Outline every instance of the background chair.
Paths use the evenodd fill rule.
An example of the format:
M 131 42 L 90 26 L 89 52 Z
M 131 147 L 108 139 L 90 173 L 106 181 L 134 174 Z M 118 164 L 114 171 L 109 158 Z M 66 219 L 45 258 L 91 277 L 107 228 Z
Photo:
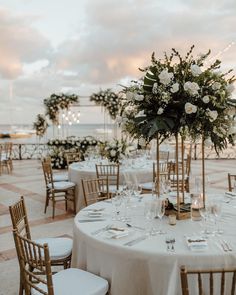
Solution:
M 72 249 L 72 239 L 66 238 L 43 238 L 34 241 L 40 243 L 48 243 L 50 249 L 51 255 L 51 265 L 55 266 L 62 265 L 65 269 L 70 266 Z M 9 207 L 10 214 L 13 228 L 16 232 L 22 236 L 28 238 L 26 239 L 31 239 L 31 235 L 30 230 L 27 214 L 26 205 L 25 207 L 24 197 L 22 196 L 19 201 Z M 23 283 L 22 272 L 20 278 L 20 283 L 19 294 L 22 295 L 23 293 Z M 20 256 L 19 249 L 16 244 L 17 255 L 20 264 Z
M 6 142 L 0 145 L 0 176 L 3 171 L 3 170 L 5 167 L 8 173 L 8 174 L 12 172 L 13 168 L 12 155 L 12 146 L 13 146 L 12 142 Z
M 234 174 L 228 173 L 228 188 L 231 193 L 233 191 L 236 190 L 236 174 Z
M 41 294 L 48 295 L 64 295 L 68 294 L 73 295 L 81 294 L 86 295 L 105 295 L 107 292 L 109 287 L 108 282 L 104 279 L 91 273 L 78 269 L 72 268 L 63 270 L 53 275 L 52 276 L 50 256 L 48 246 L 47 244 L 41 245 L 21 236 L 14 230 L 14 240 L 20 256 L 21 269 L 24 281 L 26 295 L 37 295 Z
M 56 202 L 61 201 L 65 201 L 65 208 L 67 211 L 67 202 L 72 200 L 74 209 L 74 214 L 76 214 L 76 210 L 75 189 L 75 184 L 72 182 L 66 181 L 62 181 L 54 182 L 53 174 L 51 164 L 48 162 L 44 162 L 43 160 L 42 164 L 45 182 L 46 188 L 46 197 L 45 208 L 44 212 L 46 213 L 47 208 L 50 200 L 52 201 L 53 209 L 53 219 L 55 215 L 55 208 Z
M 53 178 L 54 182 L 61 181 L 68 181 L 68 172 L 62 172 L 58 173 L 54 173 L 54 177 Z M 49 156 L 45 157 L 42 160 L 42 162 L 46 162 L 50 163 L 51 167 L 52 167 L 51 157 Z
M 77 152 L 76 153 L 74 152 L 66 152 L 65 155 L 67 163 L 67 167 L 69 167 L 70 164 L 76 162 L 80 162 L 81 160 L 81 154 Z
M 86 206 L 99 201 L 104 200 L 109 198 L 109 192 L 108 179 L 106 178 L 102 178 L 98 179 L 87 179 L 89 180 L 81 179 L 83 192 L 84 196 L 84 199 Z
M 189 287 L 188 282 L 188 277 L 196 275 L 195 276 L 195 277 L 198 283 L 198 289 L 199 295 L 206 295 L 204 294 L 212 295 L 216 294 L 214 290 L 218 290 L 219 286 L 215 286 L 215 282 L 221 283 L 220 284 L 220 293 L 218 291 L 217 294 L 221 294 L 221 295 L 228 294 L 235 295 L 236 289 L 236 268 L 229 269 L 207 270 L 189 270 L 184 266 L 182 266 L 180 271 L 181 277 L 182 295 L 190 295 Z M 230 294 L 228 289 L 226 292 L 226 277 L 227 275 L 227 279 L 231 279 L 231 289 Z M 209 283 L 207 287 L 203 284 L 203 275 L 204 277 L 208 276 Z M 214 280 L 215 277 L 215 281 Z
M 169 178 L 171 182 L 171 187 L 175 190 L 177 190 L 177 186 L 178 184 L 179 186 L 179 190 L 189 192 L 189 182 L 191 167 L 191 155 L 187 155 L 187 158 L 183 160 L 183 164 L 182 166 L 182 161 L 179 161 L 178 165 L 179 183 L 179 184 L 177 182 L 177 166 L 174 162 L 170 164 L 169 171 Z M 183 188 L 182 185 L 182 177 L 183 179 Z
M 102 178 L 108 179 L 109 191 L 111 194 L 116 192 L 120 187 L 119 182 L 119 178 L 120 174 L 119 171 L 120 167 L 119 164 L 96 164 L 96 174 L 98 179 L 104 179 Z

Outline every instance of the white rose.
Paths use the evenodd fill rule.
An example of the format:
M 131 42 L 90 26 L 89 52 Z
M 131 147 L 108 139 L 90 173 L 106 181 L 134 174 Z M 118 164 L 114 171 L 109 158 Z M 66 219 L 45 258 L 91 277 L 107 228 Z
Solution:
M 146 140 L 142 137 L 140 138 L 139 139 L 139 145 L 143 147 L 146 146 Z
M 203 97 L 202 100 L 204 103 L 208 103 L 210 100 L 208 95 L 207 95 Z
M 152 90 L 153 94 L 157 94 L 158 92 L 158 85 L 159 84 L 155 83 L 154 82 Z
M 157 112 L 158 115 L 161 115 L 164 111 L 164 109 L 160 107 Z
M 231 126 L 228 131 L 228 134 L 231 135 L 236 134 L 236 126 Z
M 210 109 L 207 109 L 207 113 L 210 118 L 210 119 L 211 122 L 215 121 L 218 116 L 218 112 L 215 110 L 211 111 Z
M 144 100 L 144 96 L 142 95 L 136 94 L 135 93 L 134 98 L 136 101 L 140 101 Z
M 198 94 L 198 90 L 200 89 L 197 83 L 196 82 L 192 82 L 188 81 L 184 84 L 184 90 L 188 92 L 192 95 L 196 95 Z
M 164 70 L 158 75 L 159 79 L 162 84 L 167 85 L 171 82 L 171 80 L 173 77 L 173 73 L 169 73 L 168 70 L 164 69 L 166 70 Z
M 186 103 L 185 106 L 185 110 L 186 114 L 190 114 L 198 112 L 197 111 L 197 106 L 194 105 L 190 103 Z
M 221 87 L 221 83 L 217 82 L 214 82 L 212 86 L 212 89 L 215 90 L 219 90 Z
M 127 100 L 132 100 L 134 96 L 134 93 L 129 91 L 126 93 L 126 96 Z
M 115 157 L 116 156 L 116 152 L 113 148 L 110 152 L 111 157 Z
M 174 83 L 171 88 L 170 91 L 173 93 L 175 93 L 179 91 L 179 83 Z
M 140 111 L 139 112 L 135 117 L 137 118 L 138 117 L 146 117 L 146 113 L 145 115 L 144 110 Z
M 191 71 L 194 77 L 198 76 L 202 73 L 201 69 L 198 65 L 194 64 L 192 65 L 191 66 Z

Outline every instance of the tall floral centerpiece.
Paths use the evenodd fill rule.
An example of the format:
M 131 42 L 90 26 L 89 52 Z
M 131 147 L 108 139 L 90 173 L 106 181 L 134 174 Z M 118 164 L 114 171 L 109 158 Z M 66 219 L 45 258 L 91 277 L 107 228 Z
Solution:
M 144 75 L 139 81 L 133 81 L 132 85 L 123 89 L 126 94 L 126 100 L 120 114 L 120 121 L 123 129 L 135 138 L 144 139 L 148 142 L 155 138 L 160 142 L 171 136 L 175 136 L 190 137 L 193 141 L 202 137 L 203 143 L 210 140 L 217 153 L 226 148 L 228 142 L 233 143 L 232 137 L 230 131 L 233 122 L 232 109 L 236 107 L 231 100 L 231 95 L 234 89 L 233 83 L 235 80 L 234 76 L 229 75 L 231 70 L 225 73 L 219 71 L 221 63 L 218 59 L 212 64 L 207 64 L 207 59 L 210 55 L 210 51 L 195 58 L 192 54 L 194 47 L 193 45 L 183 58 L 178 51 L 173 48 L 170 55 L 165 54 L 164 59 L 157 59 L 153 53 L 151 59 L 151 65 L 141 70 Z

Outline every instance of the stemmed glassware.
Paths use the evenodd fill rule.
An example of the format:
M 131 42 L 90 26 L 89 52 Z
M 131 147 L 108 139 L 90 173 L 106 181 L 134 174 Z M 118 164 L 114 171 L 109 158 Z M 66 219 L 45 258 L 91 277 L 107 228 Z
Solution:
M 165 213 L 165 201 L 161 199 L 158 199 L 157 202 L 157 215 L 160 220 L 160 230 L 157 232 L 160 234 L 164 234 L 167 232 L 163 231 L 162 226 L 162 219 Z
M 219 224 L 219 220 L 221 217 L 222 210 L 222 206 L 221 202 L 217 202 L 212 206 L 212 210 L 215 218 L 215 223 L 216 229 L 215 233 L 219 235 L 220 235 L 224 232 L 220 229 Z
M 122 197 L 120 192 L 118 190 L 115 195 L 112 198 L 112 205 L 114 206 L 115 212 L 116 213 L 114 219 L 115 220 L 120 220 L 119 213 L 120 215 L 120 209 L 122 202 Z
M 149 230 L 147 230 L 147 234 L 150 235 L 155 235 L 155 231 L 153 229 L 152 223 L 154 219 L 156 216 L 156 202 L 152 201 L 147 201 L 149 202 L 145 202 L 144 209 L 144 214 L 145 218 L 148 222 Z

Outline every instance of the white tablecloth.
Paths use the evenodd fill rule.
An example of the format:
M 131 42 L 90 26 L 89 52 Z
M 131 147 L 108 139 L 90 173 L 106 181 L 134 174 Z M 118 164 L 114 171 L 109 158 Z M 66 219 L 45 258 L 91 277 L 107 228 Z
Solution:
M 201 268 L 232 267 L 236 265 L 236 233 L 235 229 L 236 213 L 236 199 L 228 204 L 223 203 L 223 211 L 220 226 L 224 231 L 224 236 L 210 236 L 208 240 L 208 248 L 201 252 L 194 252 L 189 249 L 186 242 L 186 236 L 191 236 L 194 234 L 200 234 L 202 227 L 201 221 L 182 220 L 177 222 L 176 226 L 169 226 L 168 219 L 165 215 L 163 222 L 163 227 L 168 234 L 152 236 L 130 247 L 123 244 L 130 241 L 143 234 L 142 230 L 133 230 L 130 235 L 119 239 L 110 239 L 102 233 L 98 235 L 93 235 L 92 232 L 109 224 L 115 224 L 111 219 L 113 208 L 111 203 L 100 202 L 89 206 L 92 208 L 106 208 L 103 217 L 105 221 L 81 223 L 77 220 L 87 218 L 88 211 L 82 210 L 76 216 L 74 220 L 74 239 L 72 259 L 72 266 L 82 268 L 108 279 L 111 287 L 111 295 L 181 295 L 181 290 L 179 269 L 182 264 L 188 267 Z M 144 226 L 143 210 L 146 197 L 140 202 L 136 202 L 135 206 L 131 211 L 132 219 L 130 223 L 137 226 Z M 175 247 L 175 253 L 167 252 L 166 248 L 165 239 L 167 235 L 174 236 L 176 240 Z M 220 245 L 221 240 L 226 240 L 232 247 L 234 251 L 228 252 L 224 252 Z M 159 221 L 155 219 L 154 221 L 158 226 Z
M 77 212 L 85 206 L 83 192 L 82 188 L 81 179 L 96 179 L 96 171 L 95 166 L 96 162 L 90 161 L 85 162 L 74 163 L 69 166 L 69 181 L 76 183 L 76 208 Z M 134 160 L 129 161 L 125 167 L 122 164 L 120 167 L 120 184 L 122 184 L 126 181 L 132 181 L 133 183 L 137 182 L 140 183 L 151 182 L 153 178 L 153 161 L 146 161 L 134 159 Z

